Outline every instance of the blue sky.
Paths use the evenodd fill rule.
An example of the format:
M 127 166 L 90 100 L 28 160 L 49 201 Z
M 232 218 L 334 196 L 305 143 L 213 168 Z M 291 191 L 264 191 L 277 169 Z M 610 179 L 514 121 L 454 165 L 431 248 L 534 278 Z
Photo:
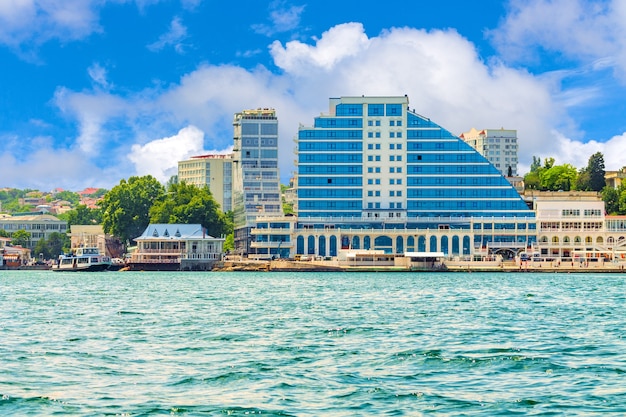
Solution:
M 228 152 L 232 146 L 232 114 L 247 108 L 274 107 L 279 117 L 281 176 L 285 183 L 294 171 L 293 139 L 300 124 L 311 125 L 314 116 L 328 111 L 328 98 L 346 95 L 409 95 L 410 107 L 456 134 L 475 128 L 518 129 L 520 172 L 526 173 L 534 155 L 583 168 L 591 154 L 603 151 L 607 170 L 626 166 L 626 1 L 543 0 L 419 1 L 252 1 L 228 2 L 208 0 L 0 0 L 0 187 L 79 190 L 89 186 L 110 188 L 129 176 L 150 174 L 165 182 L 177 170 L 177 161 L 208 152 Z

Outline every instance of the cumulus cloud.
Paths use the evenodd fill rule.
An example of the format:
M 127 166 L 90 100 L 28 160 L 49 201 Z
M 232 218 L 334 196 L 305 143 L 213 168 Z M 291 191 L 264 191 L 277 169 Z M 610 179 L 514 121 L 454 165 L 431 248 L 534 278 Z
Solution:
M 115 146 L 116 155 L 125 155 L 109 169 L 119 168 L 110 178 L 114 184 L 121 178 L 137 174 L 151 174 L 163 181 L 176 173 L 177 161 L 192 156 L 232 148 L 232 115 L 244 109 L 271 107 L 276 109 L 279 119 L 281 179 L 287 180 L 293 171 L 293 140 L 300 124 L 311 125 L 315 116 L 328 111 L 328 98 L 346 95 L 409 95 L 411 108 L 457 135 L 474 127 L 518 129 L 520 161 L 531 161 L 531 156 L 558 157 L 558 162 L 583 167 L 592 153 L 603 150 L 607 169 L 616 169 L 625 164 L 618 159 L 624 152 L 625 136 L 618 133 L 606 143 L 578 140 L 584 137 L 569 111 L 599 93 L 597 87 L 579 86 L 574 89 L 563 89 L 562 80 L 571 74 L 533 74 L 504 59 L 481 57 L 475 45 L 453 30 L 423 30 L 405 27 L 388 29 L 369 37 L 362 24 L 354 22 L 333 26 L 319 36 L 308 41 L 272 42 L 269 53 L 279 71 L 275 72 L 263 66 L 247 69 L 234 65 L 201 64 L 195 70 L 183 75 L 178 83 L 161 88 L 150 88 L 120 95 L 97 87 L 109 84 L 104 70 L 94 65 L 89 72 L 96 85 L 93 91 L 72 91 L 64 87 L 57 90 L 54 101 L 65 116 L 79 125 L 79 134 L 74 145 L 67 150 L 68 155 L 83 155 L 88 159 Z M 509 39 L 521 49 L 528 47 L 523 41 L 521 21 L 527 22 L 521 2 L 513 2 L 519 13 L 509 14 L 511 29 L 501 27 L 502 34 L 492 33 L 495 39 Z M 592 70 L 610 67 L 615 60 L 601 58 L 599 52 L 587 66 Z M 610 15 L 604 7 L 597 10 L 596 18 L 615 20 L 619 2 L 612 2 Z M 558 17 L 561 30 L 573 32 L 576 28 L 566 26 L 580 24 L 579 18 Z M 529 8 L 544 6 L 549 2 L 531 0 L 526 2 Z M 520 173 L 528 168 L 521 162 Z M 581 0 L 576 0 L 580 7 L 587 4 Z M 572 16 L 579 16 L 581 12 L 574 10 Z
M 172 176 L 177 174 L 178 161 L 187 159 L 191 156 L 203 153 L 204 139 L 204 133 L 195 126 L 189 126 L 182 129 L 174 136 L 153 140 L 143 145 L 136 144 L 132 146 L 128 157 L 136 167 L 136 173 L 139 175 L 152 175 L 158 180 L 164 183 Z
M 95 63 L 87 70 L 90 77 L 95 84 L 105 89 L 109 88 L 109 84 L 107 80 L 107 70 L 98 63 Z
M 617 74 L 626 82 L 626 38 L 623 34 L 626 30 L 626 2 L 619 0 L 598 1 L 594 0 L 515 0 L 510 3 L 510 11 L 498 28 L 491 31 L 490 35 L 501 56 L 508 60 L 519 62 L 527 62 L 540 59 L 541 50 L 560 55 L 578 62 L 599 61 L 604 66 L 614 67 Z
M 70 40 L 79 39 L 100 30 L 97 11 L 102 1 L 94 0 L 5 0 L 0 3 L 0 42 L 12 47 L 18 47 L 26 41 L 40 44 L 54 38 L 62 40 Z

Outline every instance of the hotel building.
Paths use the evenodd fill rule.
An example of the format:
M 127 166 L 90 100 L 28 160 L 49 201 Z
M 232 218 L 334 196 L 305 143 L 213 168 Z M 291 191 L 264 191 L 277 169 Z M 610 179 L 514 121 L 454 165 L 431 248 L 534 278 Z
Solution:
M 289 257 L 300 254 L 334 258 L 342 250 L 376 250 L 394 254 L 409 252 L 442 252 L 447 256 L 501 253 L 508 258 L 532 246 L 536 240 L 536 217 L 512 186 L 487 159 L 461 139 L 408 107 L 408 97 L 363 97 L 331 98 L 329 112 L 314 118 L 313 126 L 300 126 L 297 139 L 297 175 L 298 219 L 261 216 L 254 231 L 256 253 L 283 257 L 289 247 Z
M 220 206 L 223 212 L 232 211 L 233 163 L 233 154 L 210 154 L 208 155 L 194 156 L 187 160 L 178 162 L 178 177 L 179 181 L 184 181 L 188 184 L 193 184 L 200 187 L 207 185 L 209 188 L 213 197 Z
M 252 238 L 251 231 L 258 215 L 270 215 L 274 216 L 282 214 L 282 206 L 280 192 L 280 183 L 278 165 L 278 122 L 275 109 L 266 109 L 246 110 L 235 114 L 233 123 L 234 127 L 233 172 L 233 204 L 235 236 L 235 252 L 243 254 L 250 254 Z

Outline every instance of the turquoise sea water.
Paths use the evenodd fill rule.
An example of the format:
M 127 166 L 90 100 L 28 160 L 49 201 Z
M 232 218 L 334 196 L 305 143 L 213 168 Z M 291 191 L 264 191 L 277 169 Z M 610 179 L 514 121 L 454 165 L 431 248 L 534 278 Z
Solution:
M 47 271 L 0 271 L 0 415 L 22 416 L 141 416 L 164 415 L 393 416 L 626 415 L 626 275 L 579 274 L 311 273 L 59 273 Z

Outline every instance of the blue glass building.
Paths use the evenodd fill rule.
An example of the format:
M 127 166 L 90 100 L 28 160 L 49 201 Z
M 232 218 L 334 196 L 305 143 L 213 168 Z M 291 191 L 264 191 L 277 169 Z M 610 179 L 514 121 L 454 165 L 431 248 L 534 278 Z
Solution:
M 297 142 L 298 231 L 296 253 L 334 256 L 338 250 L 349 248 L 376 249 L 394 253 L 410 250 L 431 251 L 440 250 L 449 255 L 465 255 L 481 252 L 515 254 L 536 241 L 535 215 L 511 185 L 492 164 L 465 142 L 429 119 L 409 109 L 409 97 L 333 97 L 328 114 L 316 117 L 312 126 L 299 128 Z

